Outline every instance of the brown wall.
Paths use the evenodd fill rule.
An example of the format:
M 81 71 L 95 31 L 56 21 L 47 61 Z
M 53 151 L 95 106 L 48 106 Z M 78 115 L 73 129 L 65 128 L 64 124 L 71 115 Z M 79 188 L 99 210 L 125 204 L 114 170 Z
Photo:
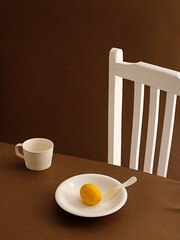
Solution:
M 108 95 L 108 52 L 113 47 L 123 48 L 124 52 L 124 59 L 131 62 L 144 61 L 180 71 L 180 0 L 174 0 L 170 1 L 166 0 L 159 1 L 109 0 L 100 1 L 90 0 L 61 0 L 25 1 L 1 0 L 0 13 L 1 18 L 0 25 L 1 32 L 0 71 L 0 141 L 12 143 L 21 142 L 28 138 L 40 136 L 52 139 L 55 143 L 55 151 L 61 153 L 103 161 L 107 161 L 107 117 Z M 124 110 L 123 124 L 125 129 L 123 133 L 123 165 L 127 166 L 129 155 L 129 141 L 131 128 L 133 85 L 126 81 L 124 101 L 128 105 Z M 179 141 L 180 126 L 178 126 L 180 119 L 180 106 L 178 98 L 174 136 L 170 161 L 169 177 L 180 180 Z M 145 102 L 146 108 L 144 118 L 142 145 L 144 147 L 146 134 L 148 97 Z M 156 160 L 158 156 L 158 148 L 160 139 L 162 122 L 160 121 L 158 136 L 158 144 L 156 154 Z M 163 103 L 166 99 L 163 93 L 161 97 L 162 107 L 160 114 L 160 120 L 163 116 Z M 142 147 L 140 157 L 141 167 L 144 155 L 144 148 Z

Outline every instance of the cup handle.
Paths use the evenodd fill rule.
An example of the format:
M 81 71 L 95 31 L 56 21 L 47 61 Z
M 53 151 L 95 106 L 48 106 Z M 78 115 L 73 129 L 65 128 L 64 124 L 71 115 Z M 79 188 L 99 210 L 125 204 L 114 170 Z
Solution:
M 24 159 L 24 155 L 20 153 L 18 148 L 21 147 L 22 147 L 22 143 L 18 143 L 15 147 L 15 152 L 17 156 L 23 159 Z

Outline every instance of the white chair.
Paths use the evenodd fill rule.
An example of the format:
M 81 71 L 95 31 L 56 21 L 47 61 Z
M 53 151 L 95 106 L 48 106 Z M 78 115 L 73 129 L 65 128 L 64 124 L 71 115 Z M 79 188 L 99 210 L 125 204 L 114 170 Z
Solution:
M 167 177 L 167 172 L 170 152 L 172 137 L 175 113 L 177 95 L 180 95 L 180 72 L 175 71 L 149 64 L 143 62 L 133 63 L 123 62 L 123 53 L 121 49 L 112 48 L 109 57 L 109 102 L 108 125 L 108 163 L 116 165 L 121 165 L 121 137 L 122 115 L 122 100 L 123 78 L 130 80 L 134 82 L 134 99 L 133 120 L 131 141 L 130 162 L 129 167 L 138 171 L 139 155 L 141 132 L 143 111 L 144 93 L 144 85 L 150 86 L 150 101 L 148 125 L 146 147 L 144 165 L 143 171 L 150 173 L 153 171 L 153 166 L 155 149 L 157 132 L 159 105 L 160 89 L 167 92 L 163 127 L 157 172 L 157 175 Z

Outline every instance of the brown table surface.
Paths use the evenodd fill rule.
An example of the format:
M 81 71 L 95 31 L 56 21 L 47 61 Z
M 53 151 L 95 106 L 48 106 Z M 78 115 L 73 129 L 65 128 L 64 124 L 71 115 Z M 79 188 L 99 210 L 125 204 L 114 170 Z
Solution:
M 54 154 L 52 166 L 48 170 L 37 172 L 26 169 L 23 160 L 15 156 L 14 149 L 14 145 L 0 143 L 0 183 L 1 188 L 0 193 L 0 239 L 5 240 L 26 240 L 33 239 L 31 240 L 78 239 L 132 239 L 171 240 L 180 239 L 180 182 L 133 170 L 126 168 L 109 165 L 105 163 L 57 154 Z M 64 180 L 72 176 L 84 173 L 98 173 L 110 176 L 122 182 L 134 175 L 138 178 L 138 182 L 127 189 L 128 195 L 128 199 L 125 205 L 117 212 L 107 216 L 98 218 L 88 218 L 78 217 L 70 214 L 61 209 L 57 204 L 54 197 L 56 188 Z

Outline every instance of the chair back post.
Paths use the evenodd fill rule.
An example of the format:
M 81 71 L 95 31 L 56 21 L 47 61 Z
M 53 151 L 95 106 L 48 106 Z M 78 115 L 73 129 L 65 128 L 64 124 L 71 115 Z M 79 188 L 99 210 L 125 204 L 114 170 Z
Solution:
M 116 75 L 115 66 L 117 62 L 122 62 L 123 60 L 123 54 L 122 50 L 117 50 L 113 48 L 110 52 L 109 57 L 109 91 L 108 112 L 108 163 L 121 166 L 121 142 L 122 114 L 122 103 L 123 83 L 123 79 L 120 77 Z

